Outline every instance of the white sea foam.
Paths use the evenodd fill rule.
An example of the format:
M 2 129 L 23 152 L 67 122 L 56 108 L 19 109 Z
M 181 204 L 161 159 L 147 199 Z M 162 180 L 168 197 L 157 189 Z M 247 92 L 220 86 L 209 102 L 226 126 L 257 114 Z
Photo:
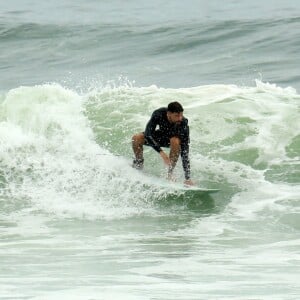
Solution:
M 295 123 L 297 116 L 297 101 L 299 97 L 293 89 L 284 89 L 258 82 L 256 87 L 244 87 L 220 85 L 197 87 L 185 89 L 163 89 L 155 86 L 140 88 L 130 86 L 110 87 L 80 95 L 57 84 L 18 88 L 9 92 L 2 103 L 2 112 L 5 117 L 0 127 L 2 162 L 5 172 L 12 171 L 16 175 L 10 177 L 7 187 L 13 197 L 34 203 L 35 209 L 63 217 L 94 218 L 117 218 L 144 213 L 158 213 L 153 207 L 153 198 L 163 195 L 145 187 L 147 178 L 128 167 L 129 162 L 126 157 L 131 156 L 130 137 L 138 128 L 142 130 L 152 110 L 172 100 L 177 100 L 182 102 L 191 127 L 191 150 L 192 172 L 196 180 L 208 184 L 217 184 L 226 190 L 230 186 L 236 191 L 232 198 L 228 207 L 237 213 L 249 216 L 276 202 L 276 183 L 271 183 L 265 179 L 265 172 L 271 164 L 290 159 L 286 153 L 286 148 L 299 131 L 299 124 Z M 146 150 L 146 164 L 157 176 L 163 171 L 162 165 L 153 151 Z M 182 181 L 182 171 L 179 166 L 176 170 L 177 177 Z M 18 176 L 22 178 L 21 183 L 13 179 Z M 111 154 L 111 149 L 117 151 L 118 156 Z

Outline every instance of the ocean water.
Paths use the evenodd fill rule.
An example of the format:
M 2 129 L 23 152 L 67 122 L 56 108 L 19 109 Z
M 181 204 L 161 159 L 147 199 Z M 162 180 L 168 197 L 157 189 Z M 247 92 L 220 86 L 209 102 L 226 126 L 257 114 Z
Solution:
M 299 96 L 300 82 L 300 3 L 296 1 L 160 1 L 91 1 L 20 1 L 0 2 L 0 299 L 111 299 L 192 300 L 200 299 L 295 300 L 300 298 L 300 266 L 300 131 Z M 174 100 L 182 102 L 191 128 L 191 155 L 192 177 L 200 186 L 222 189 L 219 193 L 192 197 L 153 185 L 152 177 L 164 177 L 165 170 L 158 155 L 149 148 L 145 148 L 145 172 L 139 172 L 129 167 L 132 156 L 130 141 L 133 134 L 143 130 L 153 110 Z M 180 162 L 175 171 L 178 182 L 184 180 Z

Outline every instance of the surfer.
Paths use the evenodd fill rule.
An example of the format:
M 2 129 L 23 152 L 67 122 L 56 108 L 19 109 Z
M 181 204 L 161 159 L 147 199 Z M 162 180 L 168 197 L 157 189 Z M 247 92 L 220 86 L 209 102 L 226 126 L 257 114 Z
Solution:
M 178 102 L 170 102 L 167 107 L 163 107 L 158 109 L 153 112 L 151 117 L 146 126 L 145 131 L 134 135 L 132 138 L 132 146 L 135 157 L 133 163 L 133 167 L 137 169 L 142 169 L 144 164 L 143 151 L 143 145 L 150 146 L 159 153 L 164 162 L 168 168 L 168 179 L 172 179 L 174 169 L 178 160 L 179 154 L 181 155 L 182 162 L 185 178 L 185 184 L 194 185 L 190 177 L 189 143 L 189 132 L 188 119 L 183 116 L 183 106 Z M 169 156 L 161 147 L 166 147 L 170 148 Z

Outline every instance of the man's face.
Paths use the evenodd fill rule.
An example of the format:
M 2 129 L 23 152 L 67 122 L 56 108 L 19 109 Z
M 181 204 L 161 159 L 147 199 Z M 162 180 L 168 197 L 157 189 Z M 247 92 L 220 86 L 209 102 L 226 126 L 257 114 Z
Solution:
M 168 115 L 168 119 L 171 123 L 180 124 L 182 122 L 183 118 L 183 112 L 178 112 L 180 113 L 174 112 L 169 112 L 167 113 Z

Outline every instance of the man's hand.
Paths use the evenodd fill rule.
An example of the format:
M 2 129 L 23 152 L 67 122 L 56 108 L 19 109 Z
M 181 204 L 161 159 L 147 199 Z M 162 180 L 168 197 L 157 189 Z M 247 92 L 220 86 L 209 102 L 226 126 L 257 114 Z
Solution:
M 170 167 L 170 163 L 171 165 L 169 157 L 164 151 L 160 151 L 159 153 L 163 160 L 165 164 L 169 167 Z

